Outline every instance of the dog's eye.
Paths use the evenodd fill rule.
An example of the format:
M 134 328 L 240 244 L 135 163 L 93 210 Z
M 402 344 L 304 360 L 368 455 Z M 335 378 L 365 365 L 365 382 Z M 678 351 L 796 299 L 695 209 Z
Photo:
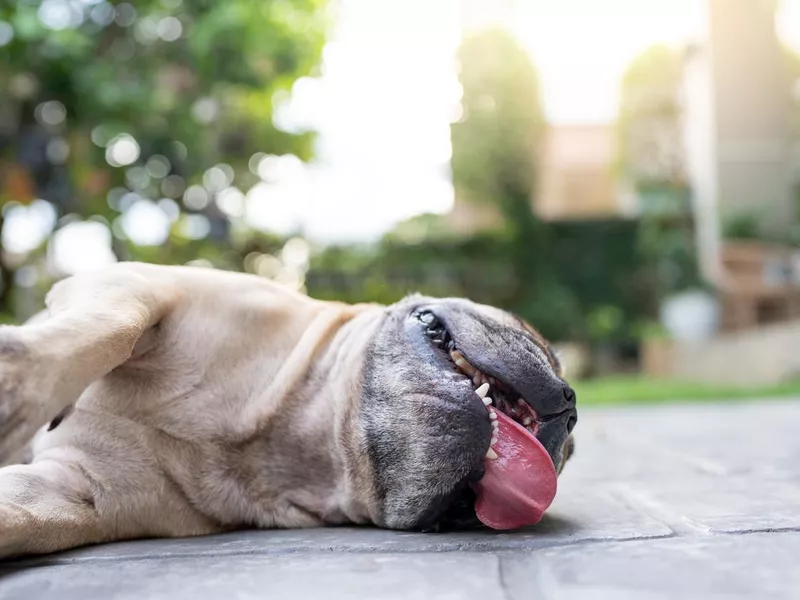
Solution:
M 452 350 L 454 346 L 452 341 L 444 325 L 432 312 L 425 310 L 418 310 L 411 315 L 425 325 L 425 332 L 434 344 L 441 348 Z
M 418 311 L 413 314 L 416 318 L 424 323 L 430 328 L 435 328 L 439 326 L 438 320 L 432 312 L 428 311 Z

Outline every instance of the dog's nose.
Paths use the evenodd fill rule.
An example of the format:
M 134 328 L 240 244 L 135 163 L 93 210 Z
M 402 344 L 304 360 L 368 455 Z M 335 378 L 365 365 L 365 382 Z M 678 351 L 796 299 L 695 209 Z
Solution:
M 576 395 L 573 389 L 561 380 L 551 382 L 551 386 L 547 387 L 537 395 L 530 398 L 526 398 L 536 411 L 540 417 L 548 418 L 556 415 L 560 415 L 575 411 L 576 407 Z
M 565 385 L 562 391 L 565 399 L 570 407 L 575 407 L 576 403 L 576 395 L 573 389 L 569 385 Z
M 550 455 L 557 467 L 559 467 L 559 460 L 563 460 L 562 452 L 564 445 L 570 434 L 571 429 L 573 428 L 577 419 L 576 411 L 574 409 L 564 411 L 541 422 L 536 436 Z
M 574 408 L 568 420 L 566 425 L 568 434 L 571 434 L 577 422 L 577 412 Z

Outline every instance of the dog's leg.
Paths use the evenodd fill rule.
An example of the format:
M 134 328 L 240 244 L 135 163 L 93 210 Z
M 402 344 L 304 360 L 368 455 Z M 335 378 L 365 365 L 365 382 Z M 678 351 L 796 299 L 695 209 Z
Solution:
M 86 544 L 102 542 L 109 538 L 110 529 L 102 527 L 93 505 L 93 496 L 91 486 L 84 473 L 76 466 L 54 461 L 46 460 L 32 465 L 16 465 L 0 469 L 0 559 L 16 556 L 48 553 Z
M 48 315 L 25 325 L 0 327 L 0 465 L 7 463 L 39 429 L 72 404 L 89 385 L 126 361 L 143 333 L 158 323 L 171 305 L 175 292 L 161 286 L 157 288 L 138 272 L 138 265 L 123 263 L 98 273 L 74 276 L 55 285 L 47 297 Z
M 39 452 L 31 464 L 0 467 L 0 557 L 47 553 L 83 545 L 130 538 L 197 535 L 221 530 L 219 526 L 188 504 L 181 490 L 160 466 L 157 450 L 142 440 L 143 433 L 134 426 L 115 426 L 112 436 L 79 440 Z M 124 263 L 95 274 L 81 274 L 54 285 L 47 299 L 48 313 L 20 327 L 0 327 L 0 465 L 18 455 L 37 431 L 77 401 L 87 387 L 150 346 L 158 323 L 167 317 L 182 293 L 175 284 L 156 276 L 144 265 Z M 92 423 L 93 412 L 82 412 L 78 401 L 70 423 L 83 418 L 85 431 L 101 430 L 104 425 Z
M 0 469 L 0 560 L 10 557 L 50 553 L 86 545 L 127 539 L 196 536 L 223 531 L 222 525 L 205 516 L 187 502 L 181 491 L 159 466 L 154 450 L 137 441 L 137 431 L 120 429 L 119 436 L 98 445 L 89 444 L 91 451 L 101 450 L 97 456 L 78 447 L 61 447 L 41 453 L 32 464 L 8 466 Z M 93 418 L 90 414 L 71 418 Z
M 108 464 L 104 456 L 100 461 L 77 450 L 43 455 L 30 465 L 14 465 L 0 469 L 0 560 L 11 557 L 50 553 L 86 545 L 129 539 L 202 535 L 222 531 L 222 527 L 201 514 L 189 505 L 161 470 L 147 464 L 146 456 L 129 447 L 119 450 L 126 453 Z M 126 470 L 125 457 L 136 462 L 136 481 L 133 485 L 119 472 Z

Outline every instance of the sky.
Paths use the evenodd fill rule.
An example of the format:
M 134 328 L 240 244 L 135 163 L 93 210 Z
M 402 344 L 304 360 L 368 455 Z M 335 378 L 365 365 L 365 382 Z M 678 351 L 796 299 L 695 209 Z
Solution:
M 551 123 L 610 122 L 616 117 L 619 83 L 626 68 L 638 53 L 655 43 L 675 45 L 701 35 L 703 19 L 702 2 L 695 0 L 562 0 L 558 1 L 522 0 L 511 28 L 531 54 L 542 79 L 545 110 Z
M 300 79 L 294 87 L 289 101 L 280 106 L 275 118 L 280 127 L 297 132 L 309 127 L 319 132 L 316 157 L 308 166 L 291 157 L 267 157 L 253 165 L 266 180 L 245 194 L 229 187 L 225 204 L 240 212 L 252 226 L 290 235 L 299 229 L 313 240 L 330 243 L 372 241 L 400 221 L 424 212 L 445 213 L 452 208 L 454 197 L 449 168 L 450 148 L 449 125 L 458 116 L 460 93 L 454 57 L 463 28 L 501 22 L 510 28 L 530 54 L 541 76 L 545 112 L 551 123 L 609 122 L 615 118 L 620 77 L 633 58 L 652 43 L 680 44 L 702 35 L 704 0 L 337 0 L 335 27 L 324 51 L 320 77 Z M 58 236 L 53 253 L 62 257 L 62 264 L 94 266 L 79 257 L 93 256 L 112 261 L 109 232 L 92 222 L 70 225 L 71 230 Z M 166 235 L 175 205 L 143 201 L 121 223 L 130 238 L 155 243 Z M 37 231 L 47 234 L 55 217 L 41 204 L 26 209 L 19 207 L 1 242 L 8 247 L 34 245 Z M 800 51 L 800 0 L 783 0 L 777 21 L 779 36 Z
M 454 64 L 454 54 L 461 36 L 456 2 L 449 0 L 344 0 L 340 3 L 336 29 L 324 52 L 321 80 L 313 82 L 304 80 L 297 83 L 289 109 L 278 113 L 278 124 L 308 125 L 320 132 L 316 161 L 305 174 L 311 192 L 306 201 L 280 203 L 270 202 L 265 194 L 260 221 L 292 222 L 284 215 L 278 218 L 275 210 L 293 213 L 294 223 L 301 223 L 307 235 L 327 241 L 370 240 L 401 220 L 422 212 L 445 212 L 452 206 L 453 192 L 449 174 L 450 144 L 449 124 L 455 117 L 461 95 Z

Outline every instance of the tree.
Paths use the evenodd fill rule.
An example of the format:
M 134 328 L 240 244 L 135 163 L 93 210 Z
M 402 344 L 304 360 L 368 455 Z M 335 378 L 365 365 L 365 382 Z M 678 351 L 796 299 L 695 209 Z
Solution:
M 789 82 L 791 87 L 792 105 L 792 111 L 791 120 L 792 132 L 796 140 L 800 138 L 800 53 L 788 47 L 784 50 Z
M 545 129 L 539 78 L 530 56 L 506 30 L 495 28 L 481 32 L 465 39 L 459 49 L 460 79 L 463 90 L 461 119 L 451 127 L 453 184 L 459 201 L 496 205 L 503 218 L 510 262 L 514 275 L 506 305 L 532 322 L 539 324 L 546 335 L 552 332 L 567 332 L 582 322 L 574 293 L 566 287 L 548 261 L 531 259 L 547 256 L 553 246 L 550 242 L 551 231 L 532 212 L 538 159 Z
M 649 48 L 635 58 L 624 74 L 621 84 L 620 103 L 617 124 L 619 174 L 637 195 L 641 214 L 639 226 L 639 251 L 654 268 L 648 277 L 654 305 L 667 294 L 697 285 L 699 280 L 693 230 L 694 226 L 684 160 L 681 99 L 684 69 L 683 52 L 660 44 Z
M 621 175 L 639 191 L 646 189 L 684 187 L 686 182 L 684 170 L 681 125 L 681 112 L 680 97 L 683 73 L 682 53 L 665 46 L 657 45 L 648 49 L 636 58 L 626 71 L 622 80 L 618 121 L 619 163 Z
M 451 126 L 453 182 L 458 196 L 469 202 L 496 204 L 507 219 L 508 227 L 529 227 L 533 217 L 530 210 L 535 180 L 536 161 L 544 130 L 544 121 L 538 75 L 528 54 L 508 32 L 502 29 L 488 29 L 465 39 L 459 49 L 460 79 L 463 90 L 461 119 Z
M 274 100 L 300 76 L 312 74 L 319 60 L 327 25 L 324 0 L 141 0 L 134 3 L 118 1 L 20 0 L 0 5 L 0 204 L 27 203 L 39 197 L 55 206 L 59 215 L 95 216 L 107 224 L 118 222 L 134 204 L 167 198 L 160 206 L 172 213 L 170 237 L 149 248 L 127 239 L 119 227 L 114 227 L 115 252 L 123 258 L 141 258 L 163 262 L 182 262 L 199 255 L 225 257 L 220 242 L 228 240 L 230 219 L 235 219 L 242 192 L 258 180 L 249 161 L 257 152 L 311 157 L 313 134 L 291 135 L 276 128 L 272 119 Z M 14 269 L 43 255 L 32 252 L 14 256 L 4 252 L 0 312 L 8 311 Z M 189 214 L 206 220 L 199 234 L 186 235 Z M 220 192 L 227 192 L 229 203 L 213 201 Z M 184 197 L 185 190 L 195 184 L 195 197 Z

